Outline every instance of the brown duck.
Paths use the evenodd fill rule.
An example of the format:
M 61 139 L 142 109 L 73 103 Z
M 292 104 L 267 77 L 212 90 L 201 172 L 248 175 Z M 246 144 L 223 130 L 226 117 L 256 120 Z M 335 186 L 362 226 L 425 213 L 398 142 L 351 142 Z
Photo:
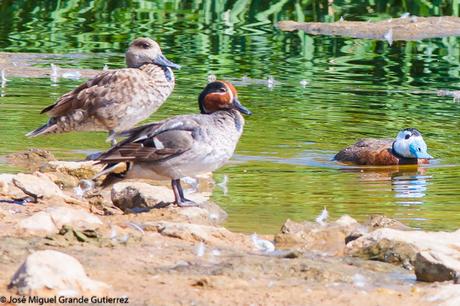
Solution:
M 353 145 L 346 148 L 335 155 L 334 159 L 340 162 L 361 165 L 389 165 L 412 164 L 428 164 L 432 156 L 427 153 L 427 146 L 420 132 L 414 128 L 407 128 L 399 132 L 395 140 L 389 139 L 365 139 L 358 142 Z
M 119 135 L 129 137 L 99 157 L 100 162 L 109 164 L 102 173 L 109 173 L 118 166 L 117 162 L 127 162 L 127 170 L 122 176 L 128 178 L 147 178 L 161 180 L 171 180 L 176 204 L 180 206 L 190 206 L 196 204 L 185 198 L 180 181 L 182 177 L 192 176 L 216 170 L 230 159 L 243 132 L 244 120 L 241 113 L 250 115 L 252 113 L 239 102 L 236 90 L 231 83 L 224 81 L 216 81 L 208 84 L 198 97 L 201 114 L 176 116 L 162 121 L 134 128 Z
M 179 69 L 180 66 L 168 60 L 164 57 L 158 44 L 149 38 L 138 38 L 132 42 L 125 55 L 127 68 L 102 72 L 92 79 L 60 97 L 54 104 L 47 107 L 41 111 L 51 117 L 48 123 L 25 135 L 31 138 L 43 134 L 60 133 L 74 131 L 97 131 L 106 130 L 110 135 L 131 128 L 137 123 L 147 118 L 161 106 L 171 93 L 175 85 L 174 75 L 171 68 Z

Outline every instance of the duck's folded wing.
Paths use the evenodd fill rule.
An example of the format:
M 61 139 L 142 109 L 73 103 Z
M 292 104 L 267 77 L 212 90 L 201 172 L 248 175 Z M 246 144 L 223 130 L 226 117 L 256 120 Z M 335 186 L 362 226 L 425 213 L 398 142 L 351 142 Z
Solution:
M 78 87 L 62 96 L 53 104 L 43 109 L 40 113 L 46 113 L 52 117 L 64 116 L 77 109 L 85 109 L 91 106 L 102 106 L 115 101 L 123 101 L 123 96 L 134 95 L 139 89 L 137 84 L 142 84 L 149 81 L 143 79 L 147 77 L 137 69 L 131 69 L 127 68 L 112 71 L 108 71 L 100 73 L 94 78 L 82 84 Z
M 131 130 L 124 133 L 129 137 L 102 155 L 99 160 L 104 163 L 120 161 L 156 161 L 163 160 L 182 153 L 189 150 L 192 146 L 195 139 L 200 129 L 198 124 L 192 120 L 166 120 L 166 121 L 147 125 L 140 128 L 135 128 Z M 133 133 L 129 134 L 130 131 Z

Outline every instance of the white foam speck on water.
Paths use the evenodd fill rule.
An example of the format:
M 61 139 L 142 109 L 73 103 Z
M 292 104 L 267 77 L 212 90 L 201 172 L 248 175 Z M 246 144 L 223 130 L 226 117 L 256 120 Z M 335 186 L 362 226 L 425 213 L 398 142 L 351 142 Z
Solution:
M 218 182 L 217 186 L 222 189 L 224 195 L 225 197 L 228 193 L 228 182 L 229 178 L 228 180 L 228 175 L 224 175 L 223 179 L 219 184 Z
M 2 84 L 4 82 L 10 81 L 6 78 L 6 73 L 4 69 L 2 69 L 0 73 L 1 77 Z
M 56 65 L 52 63 L 51 64 L 51 77 L 57 77 L 55 78 L 59 77 L 59 72 L 58 74 L 59 67 Z
M 266 253 L 269 253 L 275 251 L 275 247 L 273 243 L 270 241 L 263 239 L 259 238 L 256 233 L 255 233 L 251 235 L 251 239 L 256 250 Z
M 329 216 L 328 212 L 325 206 L 324 208 L 318 217 L 315 219 L 317 223 L 321 225 L 325 225 L 327 220 Z
M 306 80 L 301 80 L 300 83 L 300 84 L 304 89 L 307 85 L 308 87 L 309 82 Z
M 417 16 L 412 16 L 410 20 L 412 20 L 410 21 L 414 23 L 417 22 Z
M 442 90 L 438 90 L 437 93 L 438 96 L 446 96 L 451 97 L 453 98 L 453 102 L 460 102 L 460 91 L 456 91 Z
M 81 78 L 81 76 L 80 72 L 76 71 L 69 71 L 71 72 L 66 72 L 62 74 L 62 77 L 68 79 L 77 80 Z
M 342 15 L 339 20 L 339 22 L 343 22 L 344 21 L 344 17 Z
M 400 17 L 402 19 L 404 19 L 410 17 L 410 13 L 408 12 L 403 13 Z
M 269 76 L 267 80 L 267 87 L 271 90 L 272 90 L 275 84 L 275 80 L 273 76 Z
M 211 252 L 212 255 L 215 256 L 221 256 L 221 252 L 217 249 L 213 249 Z
M 203 257 L 205 253 L 206 249 L 205 244 L 202 242 L 200 242 L 197 247 L 196 250 L 196 256 L 201 257 Z
M 384 38 L 388 43 L 391 46 L 393 42 L 393 30 L 391 27 L 388 32 L 384 34 Z
M 216 75 L 212 74 L 209 74 L 207 79 L 208 79 L 209 84 L 211 82 L 213 82 L 217 80 L 217 79 Z
M 358 273 L 355 273 L 352 278 L 354 286 L 355 286 L 360 288 L 365 287 L 366 283 L 366 278 L 362 275 Z
M 104 65 L 102 70 L 104 71 L 108 71 L 109 69 L 108 65 L 106 64 Z

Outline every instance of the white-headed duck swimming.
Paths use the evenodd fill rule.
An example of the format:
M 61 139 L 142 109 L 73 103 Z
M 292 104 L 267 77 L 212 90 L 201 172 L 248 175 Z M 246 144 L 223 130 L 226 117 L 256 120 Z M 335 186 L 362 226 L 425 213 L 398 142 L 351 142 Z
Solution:
M 395 139 L 364 139 L 346 148 L 335 155 L 334 159 L 340 162 L 361 165 L 390 165 L 413 164 L 428 164 L 432 156 L 427 153 L 427 146 L 420 132 L 414 128 L 408 128 L 400 131 Z
M 232 156 L 243 131 L 244 119 L 241 113 L 249 115 L 252 113 L 240 103 L 236 90 L 232 84 L 226 81 L 215 81 L 208 84 L 199 96 L 199 107 L 201 114 L 179 115 L 156 123 L 149 124 L 129 130 L 119 135 L 128 137 L 99 157 L 99 162 L 109 164 L 102 173 L 109 173 L 118 166 L 118 162 L 127 162 L 127 170 L 122 176 L 126 178 L 145 178 L 161 180 L 171 180 L 176 204 L 180 206 L 191 206 L 196 204 L 185 198 L 180 181 L 182 177 L 192 176 L 213 171 L 225 164 Z
M 101 72 L 95 77 L 60 97 L 54 104 L 47 107 L 40 112 L 50 116 L 48 123 L 30 132 L 25 136 L 32 137 L 44 134 L 68 132 L 73 131 L 108 131 L 109 135 L 129 129 L 139 122 L 147 118 L 161 106 L 171 93 L 175 85 L 175 79 L 171 67 L 179 70 L 180 66 L 166 59 L 157 43 L 150 38 L 138 38 L 131 43 L 125 55 L 127 68 Z

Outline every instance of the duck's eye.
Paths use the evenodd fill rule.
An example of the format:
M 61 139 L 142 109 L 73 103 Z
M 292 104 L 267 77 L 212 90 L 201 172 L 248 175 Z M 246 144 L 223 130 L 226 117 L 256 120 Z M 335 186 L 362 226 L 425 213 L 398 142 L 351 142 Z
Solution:
M 226 91 L 226 89 L 225 88 L 221 88 L 220 87 L 219 92 L 221 92 L 225 93 Z
M 405 137 L 406 140 L 410 138 L 412 136 L 410 134 L 406 134 Z
M 421 148 L 418 148 L 418 151 L 421 152 Z
M 141 44 L 141 47 L 145 49 L 151 48 L 150 47 L 150 45 L 146 43 L 142 43 L 144 44 Z

